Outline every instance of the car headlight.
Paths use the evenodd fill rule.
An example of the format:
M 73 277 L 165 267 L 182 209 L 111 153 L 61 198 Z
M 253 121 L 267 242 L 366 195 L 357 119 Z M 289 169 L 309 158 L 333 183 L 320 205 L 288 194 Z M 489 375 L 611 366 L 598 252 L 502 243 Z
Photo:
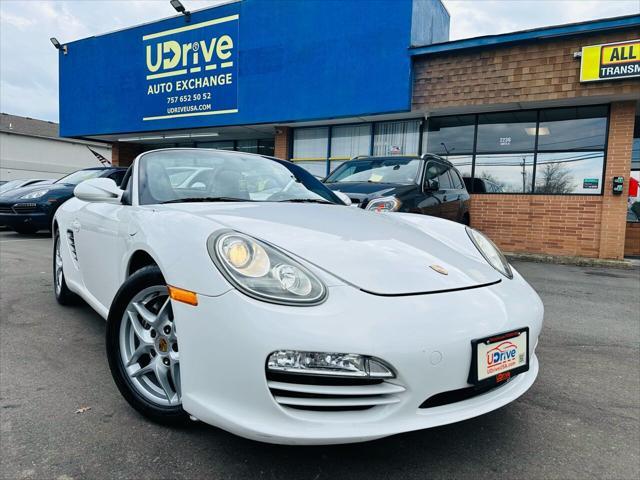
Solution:
M 37 190 L 24 195 L 19 198 L 21 199 L 34 199 L 42 197 L 50 191 L 50 189 L 40 189 L 42 190 Z
M 317 277 L 301 264 L 273 247 L 242 233 L 231 231 L 226 231 L 219 234 L 211 235 L 207 242 L 207 248 L 212 259 L 226 278 L 242 292 L 257 299 L 273 303 L 305 306 L 320 304 L 326 297 L 326 287 Z
M 274 372 L 284 372 L 311 375 L 327 375 L 347 377 L 365 377 L 377 379 L 395 377 L 393 370 L 383 361 L 377 358 L 357 354 L 284 350 L 279 350 L 271 353 L 267 359 L 267 370 Z
M 490 265 L 509 279 L 513 279 L 513 273 L 509 264 L 505 256 L 499 249 L 490 239 L 480 232 L 466 226 L 467 233 L 472 242 Z
M 368 204 L 365 210 L 372 210 L 378 212 L 390 212 L 397 211 L 401 205 L 401 201 L 395 197 L 391 196 L 386 197 L 382 197 L 371 200 Z

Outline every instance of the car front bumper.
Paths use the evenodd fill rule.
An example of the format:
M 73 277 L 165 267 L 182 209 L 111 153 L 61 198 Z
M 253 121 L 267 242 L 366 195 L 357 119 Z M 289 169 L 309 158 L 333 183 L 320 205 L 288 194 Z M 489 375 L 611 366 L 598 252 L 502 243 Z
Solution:
M 534 353 L 543 320 L 543 305 L 536 294 L 517 272 L 514 280 L 505 280 L 493 286 L 446 293 L 396 297 L 373 296 L 349 286 L 330 287 L 327 302 L 317 307 L 288 307 L 259 302 L 233 290 L 217 297 L 199 296 L 199 306 L 173 303 L 180 349 L 182 399 L 184 409 L 198 419 L 242 436 L 263 442 L 287 444 L 327 444 L 357 442 L 460 421 L 497 409 L 520 396 L 533 384 L 538 372 L 538 360 Z M 385 382 L 405 389 L 384 398 L 393 398 L 394 403 L 377 405 L 364 410 L 303 410 L 280 404 L 269 387 L 265 371 L 266 360 L 270 353 L 281 349 L 362 354 L 378 357 L 392 366 L 398 376 Z M 504 384 L 472 398 L 430 408 L 419 408 L 424 401 L 436 394 L 466 388 L 471 362 L 471 340 L 521 327 L 529 327 L 530 368 Z
M 51 229 L 52 205 L 47 203 L 35 202 L 12 202 L 0 204 L 0 224 L 11 228 L 18 227 L 32 227 L 38 229 Z

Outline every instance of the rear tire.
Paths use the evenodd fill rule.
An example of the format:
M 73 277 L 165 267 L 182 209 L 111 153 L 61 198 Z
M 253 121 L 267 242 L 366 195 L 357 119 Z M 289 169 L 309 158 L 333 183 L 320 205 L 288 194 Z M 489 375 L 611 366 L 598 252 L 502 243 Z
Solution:
M 66 283 L 64 275 L 64 271 L 61 252 L 61 240 L 58 232 L 56 232 L 54 236 L 53 263 L 53 271 L 54 293 L 56 299 L 59 304 L 66 306 L 76 304 L 78 300 L 78 296 L 72 292 L 71 292 Z
M 165 424 L 173 425 L 186 423 L 189 417 L 182 407 L 179 368 L 179 354 L 172 309 L 165 280 L 158 266 L 147 266 L 137 271 L 125 281 L 117 293 L 110 309 L 107 321 L 106 338 L 107 355 L 112 376 L 120 392 L 130 405 L 140 413 L 154 421 Z

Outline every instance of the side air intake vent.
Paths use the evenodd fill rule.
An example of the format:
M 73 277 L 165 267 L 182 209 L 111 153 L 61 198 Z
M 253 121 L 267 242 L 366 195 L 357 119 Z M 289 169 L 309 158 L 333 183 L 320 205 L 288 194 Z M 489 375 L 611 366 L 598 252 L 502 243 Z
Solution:
M 67 234 L 68 242 L 71 254 L 73 259 L 77 262 L 78 258 L 77 257 L 77 253 L 75 243 L 74 234 L 72 230 L 67 230 Z

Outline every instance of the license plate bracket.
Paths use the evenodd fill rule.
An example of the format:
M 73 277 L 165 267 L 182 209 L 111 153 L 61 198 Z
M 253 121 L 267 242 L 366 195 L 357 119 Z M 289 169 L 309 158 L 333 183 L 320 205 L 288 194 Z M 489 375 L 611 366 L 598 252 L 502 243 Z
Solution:
M 524 327 L 517 329 L 477 339 L 471 340 L 472 353 L 471 364 L 468 382 L 478 387 L 494 385 L 502 383 L 519 374 L 529 370 L 529 327 Z

